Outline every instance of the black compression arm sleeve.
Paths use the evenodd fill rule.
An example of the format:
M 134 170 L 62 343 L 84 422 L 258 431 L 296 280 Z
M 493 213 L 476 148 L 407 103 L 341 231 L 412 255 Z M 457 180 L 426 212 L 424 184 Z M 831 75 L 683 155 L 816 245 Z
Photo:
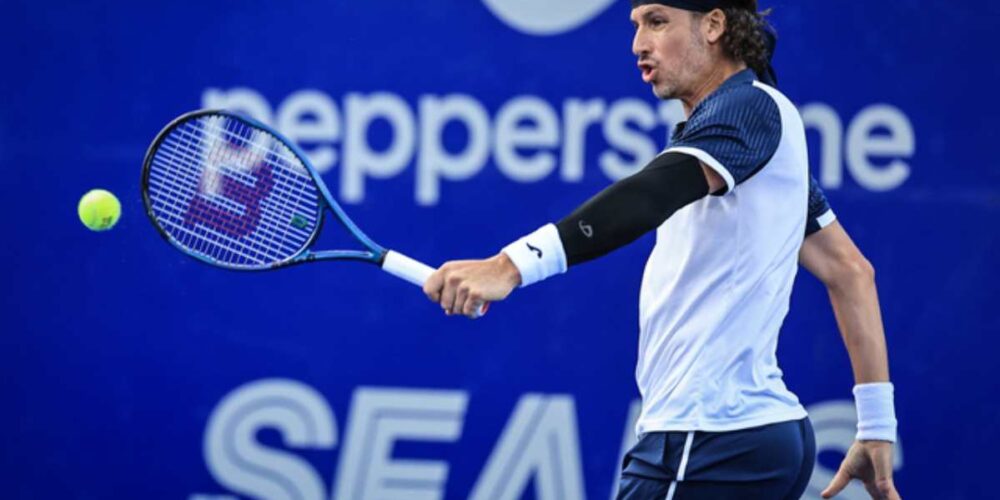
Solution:
M 659 156 L 641 171 L 610 186 L 586 202 L 557 224 L 559 234 L 569 266 L 596 258 L 631 242 L 660 225 L 679 209 L 707 195 L 710 189 L 699 161 L 691 156 L 679 153 L 667 153 Z

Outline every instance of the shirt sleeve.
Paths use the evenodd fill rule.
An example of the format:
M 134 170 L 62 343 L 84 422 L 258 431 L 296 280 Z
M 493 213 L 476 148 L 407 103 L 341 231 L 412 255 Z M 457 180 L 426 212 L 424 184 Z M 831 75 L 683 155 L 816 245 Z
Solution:
M 704 164 L 715 171 L 725 180 L 726 190 L 712 194 L 721 195 L 731 191 L 737 186 L 750 178 L 768 163 L 779 145 L 782 131 L 780 112 L 776 102 L 764 91 L 751 85 L 745 85 L 728 91 L 703 103 L 684 126 L 683 131 L 665 152 L 683 153 L 696 157 Z
M 807 219 L 805 236 L 807 237 L 832 223 L 836 217 L 830 206 L 826 197 L 815 178 L 810 175 L 809 195 Z

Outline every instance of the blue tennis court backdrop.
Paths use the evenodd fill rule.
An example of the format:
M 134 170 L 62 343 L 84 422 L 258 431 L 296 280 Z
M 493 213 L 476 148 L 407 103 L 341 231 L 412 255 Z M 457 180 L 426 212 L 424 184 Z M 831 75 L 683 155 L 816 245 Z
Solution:
M 0 122 L 1 214 L 0 372 L 2 384 L 0 496 L 7 498 L 569 499 L 610 497 L 635 414 L 638 286 L 651 237 L 555 279 L 517 292 L 478 322 L 446 317 L 415 288 L 369 266 L 330 263 L 257 274 L 222 271 L 181 255 L 159 237 L 142 212 L 138 178 L 144 151 L 156 133 L 175 115 L 205 106 L 238 110 L 270 124 L 302 146 L 352 218 L 374 238 L 428 263 L 491 255 L 512 239 L 562 216 L 603 186 L 636 170 L 659 151 L 682 116 L 676 103 L 658 103 L 641 81 L 632 54 L 627 2 L 607 0 L 125 2 L 4 1 Z M 1000 8 L 990 3 L 779 1 L 767 2 L 780 37 L 775 64 L 782 90 L 799 106 L 808 128 L 811 166 L 842 222 L 876 267 L 901 423 L 896 478 L 906 499 L 989 499 L 998 446 L 997 299 L 1000 172 L 997 161 L 995 34 Z M 804 271 L 798 278 L 778 351 L 787 382 L 811 411 L 821 452 L 809 499 L 825 484 L 853 435 L 852 376 L 823 286 Z M 95 186 L 111 190 L 123 199 L 123 221 L 110 233 L 90 233 L 76 221 L 76 200 Z M 320 244 L 349 242 L 328 224 Z M 865 498 L 857 487 L 842 498 Z

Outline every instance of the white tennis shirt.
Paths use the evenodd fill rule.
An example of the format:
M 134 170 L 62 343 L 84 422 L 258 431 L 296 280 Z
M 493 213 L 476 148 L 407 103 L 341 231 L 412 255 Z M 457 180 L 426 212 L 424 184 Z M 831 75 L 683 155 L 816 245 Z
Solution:
M 694 109 L 688 121 L 677 129 L 667 151 L 693 155 L 717 172 L 726 182 L 726 192 L 703 198 L 678 211 L 657 229 L 657 242 L 646 264 L 640 295 L 640 340 L 636 378 L 643 402 L 636 432 L 667 431 L 727 431 L 804 418 L 807 414 L 795 395 L 786 388 L 775 356 L 779 331 L 788 311 L 791 291 L 798 266 L 798 254 L 805 234 L 810 183 L 804 126 L 795 106 L 780 91 L 756 81 L 748 69 L 732 77 Z

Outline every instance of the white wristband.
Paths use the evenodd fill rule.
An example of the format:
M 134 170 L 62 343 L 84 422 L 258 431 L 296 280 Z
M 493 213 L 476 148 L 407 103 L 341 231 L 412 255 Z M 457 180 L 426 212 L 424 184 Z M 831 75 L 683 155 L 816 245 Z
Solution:
M 536 283 L 554 275 L 564 273 L 567 269 L 567 263 L 565 253 L 556 226 L 550 223 L 530 234 L 508 245 L 502 250 L 519 270 L 521 277 L 521 287 Z
M 856 385 L 853 390 L 858 417 L 856 440 L 872 440 L 896 442 L 897 422 L 894 409 L 893 384 L 889 382 L 881 382 L 879 383 L 869 383 Z

